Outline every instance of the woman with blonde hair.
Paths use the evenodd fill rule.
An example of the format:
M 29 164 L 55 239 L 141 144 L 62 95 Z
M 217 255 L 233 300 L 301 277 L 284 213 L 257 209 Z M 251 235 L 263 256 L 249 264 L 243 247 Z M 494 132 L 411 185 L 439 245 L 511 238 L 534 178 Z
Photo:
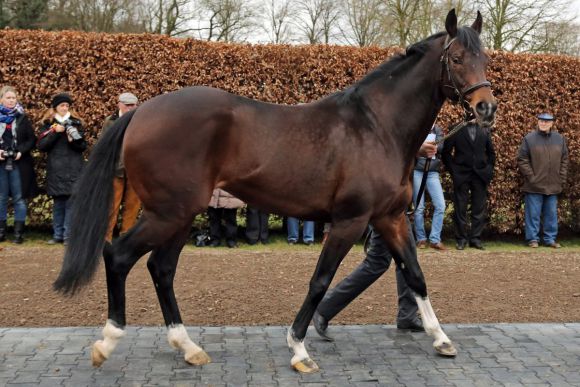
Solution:
M 76 181 L 80 176 L 84 162 L 83 151 L 88 147 L 84 137 L 83 125 L 81 120 L 71 107 L 73 103 L 72 97 L 66 93 L 59 93 L 52 98 L 51 106 L 43 115 L 41 122 L 41 132 L 38 143 L 38 149 L 47 153 L 47 194 L 53 198 L 53 238 L 47 243 L 51 244 L 62 243 L 66 244 L 70 230 L 69 226 L 71 202 L 70 197 L 73 191 L 73 187 Z
M 13 243 L 22 243 L 27 210 L 26 199 L 32 197 L 37 193 L 37 189 L 32 157 L 30 153 L 34 147 L 36 140 L 32 126 L 23 108 L 18 102 L 16 90 L 10 86 L 5 86 L 0 89 L 0 242 L 6 239 L 8 207 L 9 198 L 11 197 L 14 210 L 14 236 Z

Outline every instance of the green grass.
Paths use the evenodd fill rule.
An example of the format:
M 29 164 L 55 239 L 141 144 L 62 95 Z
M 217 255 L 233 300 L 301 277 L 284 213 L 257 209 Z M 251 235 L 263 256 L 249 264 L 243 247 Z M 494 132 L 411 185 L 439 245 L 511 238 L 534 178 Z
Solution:
M 270 237 L 270 243 L 267 245 L 258 244 L 253 246 L 246 243 L 242 239 L 238 239 L 238 249 L 245 250 L 265 249 L 276 250 L 306 250 L 318 251 L 322 248 L 320 242 L 321 238 L 317 237 L 315 245 L 307 246 L 301 243 L 294 245 L 288 245 L 285 234 L 281 232 L 275 232 Z M 483 241 L 487 251 L 532 251 L 525 243 L 523 237 L 505 236 L 493 238 L 489 237 Z M 42 232 L 42 231 L 33 230 L 25 233 L 25 246 L 38 247 L 42 246 L 53 247 L 46 243 L 52 237 L 49 231 Z M 568 236 L 557 240 L 564 246 L 560 251 L 580 251 L 580 237 Z M 442 242 L 451 250 L 455 251 L 455 241 L 451 239 L 447 239 Z M 193 240 L 189 240 L 186 245 L 186 249 L 198 249 L 193 244 Z M 225 245 L 216 248 L 210 247 L 205 247 L 201 249 L 228 249 Z M 536 251 L 545 251 L 552 250 L 542 246 Z M 355 245 L 362 248 L 362 240 Z M 12 234 L 8 233 L 8 240 L 12 239 Z M 10 242 L 2 242 L 5 244 Z

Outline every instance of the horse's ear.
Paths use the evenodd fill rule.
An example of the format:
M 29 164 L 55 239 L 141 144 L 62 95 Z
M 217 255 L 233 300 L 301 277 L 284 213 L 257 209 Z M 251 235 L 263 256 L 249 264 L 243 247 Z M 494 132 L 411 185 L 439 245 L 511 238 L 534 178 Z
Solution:
M 481 34 L 482 28 L 482 24 L 483 22 L 481 13 L 478 10 L 476 19 L 472 25 L 471 28 L 475 30 L 478 34 Z
M 457 18 L 454 7 L 448 14 L 446 18 L 445 26 L 450 38 L 454 38 L 457 34 Z

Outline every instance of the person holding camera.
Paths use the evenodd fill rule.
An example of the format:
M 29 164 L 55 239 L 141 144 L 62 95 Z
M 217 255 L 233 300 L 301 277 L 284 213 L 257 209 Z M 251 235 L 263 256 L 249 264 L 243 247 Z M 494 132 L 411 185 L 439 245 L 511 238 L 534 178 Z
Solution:
M 81 174 L 84 162 L 83 152 L 87 147 L 82 126 L 82 122 L 78 116 L 71 107 L 73 103 L 72 97 L 66 93 L 59 93 L 52 98 L 51 107 L 43 115 L 41 122 L 42 126 L 40 136 L 37 145 L 38 149 L 48 154 L 47 163 L 47 194 L 53 198 L 53 238 L 47 243 L 51 244 L 62 243 L 66 244 L 70 230 L 69 226 L 71 203 L 70 197 L 73 191 L 74 184 Z
M 11 242 L 19 244 L 23 243 L 23 236 L 27 210 L 26 199 L 36 196 L 37 190 L 33 161 L 30 151 L 34 148 L 36 138 L 32 126 L 22 107 L 17 100 L 16 90 L 10 86 L 5 86 L 0 89 L 0 242 L 4 241 L 6 237 L 8 202 L 11 196 L 14 209 L 14 238 Z

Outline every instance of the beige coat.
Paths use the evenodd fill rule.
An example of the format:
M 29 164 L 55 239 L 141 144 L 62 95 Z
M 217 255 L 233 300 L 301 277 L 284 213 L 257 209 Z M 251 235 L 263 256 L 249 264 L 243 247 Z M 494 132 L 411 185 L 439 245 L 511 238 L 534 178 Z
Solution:
M 209 207 L 218 208 L 227 208 L 231 209 L 236 208 L 240 208 L 244 206 L 244 202 L 225 191 L 221 189 L 214 189 L 209 205 Z

